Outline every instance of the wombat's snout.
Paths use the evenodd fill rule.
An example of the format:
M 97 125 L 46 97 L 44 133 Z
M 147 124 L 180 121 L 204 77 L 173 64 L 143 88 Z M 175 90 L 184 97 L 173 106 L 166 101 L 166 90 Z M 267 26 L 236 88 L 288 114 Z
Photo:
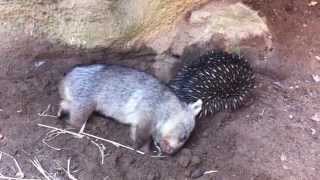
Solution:
M 164 153 L 168 154 L 172 154 L 176 152 L 176 148 L 172 147 L 168 141 L 164 139 L 165 140 L 161 140 L 159 144 L 160 146 L 161 151 Z

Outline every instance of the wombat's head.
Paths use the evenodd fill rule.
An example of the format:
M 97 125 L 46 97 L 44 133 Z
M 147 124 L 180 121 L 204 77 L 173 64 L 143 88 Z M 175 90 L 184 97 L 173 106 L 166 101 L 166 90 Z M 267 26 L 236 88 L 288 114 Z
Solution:
M 199 99 L 198 101 L 185 105 L 185 106 L 181 112 L 175 112 L 162 124 L 159 130 L 160 130 L 158 136 L 155 141 L 160 147 L 161 151 L 168 154 L 172 154 L 176 152 L 177 150 L 183 146 L 183 145 L 188 139 L 195 126 L 195 119 L 198 114 L 201 110 L 202 104 L 202 100 Z

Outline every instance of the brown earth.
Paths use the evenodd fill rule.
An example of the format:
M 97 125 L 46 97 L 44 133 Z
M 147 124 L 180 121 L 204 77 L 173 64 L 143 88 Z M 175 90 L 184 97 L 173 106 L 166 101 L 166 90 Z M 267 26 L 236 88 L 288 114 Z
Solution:
M 301 179 L 316 180 L 320 175 L 320 144 L 319 135 L 320 125 L 313 116 L 320 111 L 320 84 L 313 80 L 312 75 L 320 74 L 320 26 L 319 22 L 320 14 L 319 4 L 309 7 L 309 1 L 303 0 L 298 1 L 290 0 L 277 1 L 265 0 L 246 0 L 244 2 L 259 12 L 261 16 L 265 16 L 272 34 L 279 61 L 278 70 L 286 71 L 288 76 L 284 79 L 257 73 L 257 86 L 251 103 L 236 112 L 216 114 L 216 116 L 199 121 L 195 131 L 183 150 L 176 155 L 172 157 L 162 159 L 145 156 L 105 143 L 105 158 L 102 166 L 99 150 L 90 140 L 75 138 L 69 135 L 61 135 L 49 142 L 51 146 L 62 148 L 59 152 L 47 146 L 41 142 L 49 130 L 36 125 L 40 123 L 56 126 L 61 128 L 64 124 L 55 118 L 47 117 L 41 117 L 37 115 L 51 105 L 49 114 L 55 114 L 59 100 L 57 89 L 57 83 L 64 73 L 74 64 L 99 62 L 118 63 L 124 64 L 152 72 L 151 65 L 154 61 L 154 57 L 148 53 L 140 54 L 110 55 L 105 51 L 97 49 L 93 50 L 81 50 L 50 43 L 37 39 L 9 39 L 14 49 L 1 44 L 0 75 L 0 151 L 9 153 L 17 159 L 26 177 L 31 178 L 44 178 L 29 161 L 36 156 L 45 169 L 58 179 L 68 179 L 62 167 L 66 169 L 68 159 L 71 158 L 71 173 L 80 180 L 135 179 L 188 179 L 198 171 L 213 170 L 218 171 L 201 177 L 198 179 L 233 180 Z M 87 125 L 86 132 L 93 134 L 125 144 L 130 144 L 127 127 L 101 117 L 93 116 Z M 0 158 L 0 173 L 7 176 L 15 176 L 17 171 L 12 160 L 4 155 Z

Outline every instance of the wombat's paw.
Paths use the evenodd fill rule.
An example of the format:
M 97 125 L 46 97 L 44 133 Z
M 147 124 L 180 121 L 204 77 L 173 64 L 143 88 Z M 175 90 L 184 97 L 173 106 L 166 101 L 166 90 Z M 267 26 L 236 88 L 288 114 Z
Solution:
M 136 150 L 138 150 L 142 151 L 147 154 L 151 154 L 152 152 L 151 150 L 149 141 L 142 141 L 140 142 L 134 142 L 133 148 Z
M 61 120 L 65 120 L 65 119 L 69 118 L 69 112 L 64 110 L 62 110 L 60 109 L 57 114 L 57 118 Z

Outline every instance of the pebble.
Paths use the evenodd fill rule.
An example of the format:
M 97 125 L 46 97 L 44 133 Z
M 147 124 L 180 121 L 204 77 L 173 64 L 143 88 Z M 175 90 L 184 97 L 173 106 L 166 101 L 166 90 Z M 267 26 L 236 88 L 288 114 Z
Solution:
M 199 168 L 197 169 L 195 169 L 191 174 L 191 178 L 198 178 L 202 176 L 203 176 L 204 170 L 203 170 Z
M 312 76 L 313 80 L 316 82 L 320 82 L 320 75 L 315 74 L 313 75 Z
M 4 139 L 4 135 L 2 134 L 0 134 L 0 140 Z
M 310 1 L 308 5 L 308 6 L 312 7 L 317 5 L 319 3 L 316 1 Z
M 204 136 L 202 137 L 206 137 L 205 138 L 209 136 L 209 135 L 208 131 L 205 131 L 202 135 Z
M 318 113 L 314 114 L 311 118 L 311 120 L 318 122 L 320 122 L 320 114 Z

